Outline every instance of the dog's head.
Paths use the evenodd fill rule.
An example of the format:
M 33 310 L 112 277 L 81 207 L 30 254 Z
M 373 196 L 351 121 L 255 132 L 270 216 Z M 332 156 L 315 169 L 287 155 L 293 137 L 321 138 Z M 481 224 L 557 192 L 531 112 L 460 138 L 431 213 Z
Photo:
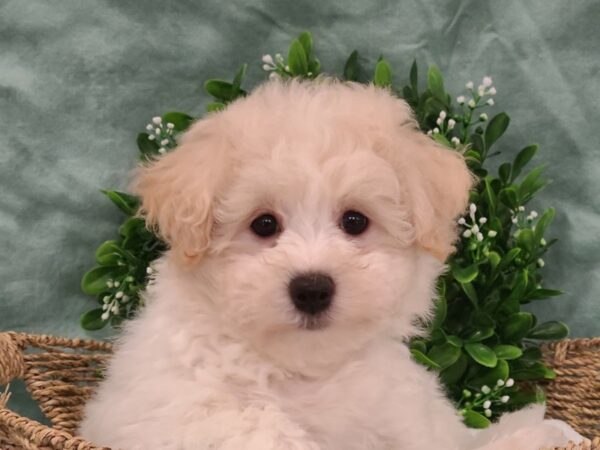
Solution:
M 370 86 L 322 80 L 314 82 L 269 82 L 227 108 L 198 122 L 182 138 L 179 148 L 140 170 L 133 188 L 142 197 L 142 212 L 170 246 L 169 258 L 183 270 L 194 271 L 218 293 L 211 301 L 225 325 L 286 367 L 303 370 L 338 361 L 383 332 L 405 336 L 414 331 L 411 322 L 429 312 L 434 281 L 452 250 L 456 234 L 455 217 L 465 208 L 472 179 L 460 154 L 440 146 L 418 131 L 407 104 L 385 90 Z

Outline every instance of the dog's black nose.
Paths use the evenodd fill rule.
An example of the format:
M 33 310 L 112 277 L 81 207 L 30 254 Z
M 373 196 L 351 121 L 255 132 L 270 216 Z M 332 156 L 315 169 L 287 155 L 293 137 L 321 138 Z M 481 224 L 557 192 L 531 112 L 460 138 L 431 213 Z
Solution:
M 336 285 L 330 276 L 319 273 L 310 273 L 297 276 L 291 280 L 288 287 L 291 298 L 296 308 L 303 312 L 311 315 L 315 315 L 327 309 L 331 304 Z

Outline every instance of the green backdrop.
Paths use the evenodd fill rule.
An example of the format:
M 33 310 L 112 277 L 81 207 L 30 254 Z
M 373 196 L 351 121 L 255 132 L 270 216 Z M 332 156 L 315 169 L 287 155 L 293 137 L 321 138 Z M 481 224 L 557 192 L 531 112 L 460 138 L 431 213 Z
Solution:
M 548 236 L 561 238 L 546 259 L 547 285 L 567 291 L 564 296 L 542 303 L 536 310 L 541 319 L 559 318 L 570 324 L 574 336 L 600 335 L 600 221 L 600 156 L 596 129 L 600 123 L 600 4 L 597 0 L 459 1 L 376 1 L 252 0 L 204 1 L 0 0 L 0 328 L 72 336 L 84 335 L 78 324 L 79 315 L 95 304 L 79 291 L 80 276 L 93 265 L 93 251 L 101 241 L 113 238 L 121 218 L 119 212 L 97 191 L 101 188 L 124 189 L 137 157 L 135 137 L 150 117 L 172 109 L 200 114 L 208 100 L 201 83 L 209 77 L 231 77 L 242 62 L 250 63 L 248 86 L 262 77 L 260 57 L 265 53 L 284 52 L 292 38 L 305 29 L 312 31 L 323 68 L 340 72 L 346 57 L 356 47 L 369 68 L 381 53 L 393 64 L 396 82 L 405 82 L 413 57 L 422 64 L 435 63 L 443 70 L 449 90 L 458 93 L 469 79 L 479 82 L 484 75 L 491 75 L 498 90 L 496 111 L 507 110 L 513 121 L 500 147 L 511 159 L 525 144 L 539 143 L 542 147 L 533 164 L 548 163 L 547 175 L 555 181 L 533 203 L 539 210 L 553 205 L 558 213 Z M 20 389 L 11 405 L 32 414 Z

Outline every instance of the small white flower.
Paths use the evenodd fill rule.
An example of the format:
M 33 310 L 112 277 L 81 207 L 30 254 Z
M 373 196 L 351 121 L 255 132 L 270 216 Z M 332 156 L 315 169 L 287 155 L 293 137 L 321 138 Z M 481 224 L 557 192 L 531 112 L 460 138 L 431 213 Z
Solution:
M 120 282 L 118 281 L 114 281 L 114 287 L 118 287 L 120 286 Z
M 541 268 L 545 266 L 545 263 L 543 259 L 541 258 L 540 257 L 537 261 L 538 266 Z
M 160 128 L 156 128 L 155 130 L 155 134 L 158 135 L 162 134 L 161 133 L 161 129 Z
M 262 68 L 266 71 L 270 71 L 275 70 L 275 67 L 271 66 L 267 64 L 263 64 Z
M 150 141 L 154 141 L 155 139 L 155 135 L 149 135 L 148 138 Z
M 514 384 L 514 379 L 510 378 L 506 381 L 506 387 L 512 387 Z
M 168 124 L 167 122 L 167 128 L 171 130 L 174 129 L 174 124 L 169 122 Z
M 481 392 L 484 394 L 489 394 L 491 391 L 490 387 L 486 385 L 483 385 L 481 389 Z
M 497 236 L 497 232 L 494 230 L 490 230 L 488 233 L 488 237 L 493 238 Z
M 478 225 L 473 225 L 471 229 L 472 229 L 473 233 L 477 233 L 479 232 L 479 228 Z
M 467 82 L 465 86 L 467 88 L 465 89 L 472 90 L 474 85 L 475 84 L 471 81 L 468 81 L 470 82 Z
M 152 267 L 148 266 L 146 269 L 146 273 L 148 274 L 152 274 L 153 272 L 153 271 Z
M 443 120 L 441 117 L 436 120 L 436 124 L 441 126 L 443 124 Z
M 124 293 L 122 291 L 118 291 L 115 296 L 115 298 L 119 299 L 123 297 Z
M 146 127 L 146 129 L 149 131 L 151 131 L 155 128 L 154 127 L 152 124 L 148 124 Z
M 474 100 L 472 99 L 470 100 L 469 100 L 468 104 L 469 108 L 474 109 L 476 106 L 476 104 Z
M 130 297 L 127 295 L 123 295 L 122 300 L 121 298 L 122 303 L 125 303 L 129 301 Z
M 290 68 L 289 65 L 285 65 L 285 66 L 284 68 L 286 72 L 290 72 Z
M 484 95 L 485 93 L 485 86 L 483 85 L 479 85 L 478 88 L 478 94 L 480 97 Z
M 271 55 L 269 54 L 267 54 L 262 56 L 262 62 L 271 65 L 275 65 L 274 61 Z
M 493 106 L 495 104 L 494 100 L 490 98 L 490 99 L 487 100 L 487 104 L 490 106 Z
M 523 206 L 519 206 L 518 209 L 518 211 L 522 212 L 525 211 L 525 207 Z
M 479 219 L 479 223 L 481 224 L 485 224 L 487 222 L 487 218 L 486 217 L 482 217 Z
M 483 408 L 485 409 L 489 409 L 491 406 L 491 402 L 490 400 L 486 400 L 483 404 Z
M 455 145 L 459 145 L 460 143 L 460 139 L 457 137 L 453 137 L 451 140 L 451 142 Z
M 470 229 L 468 229 L 463 232 L 463 237 L 467 238 L 471 237 L 472 233 Z
M 517 224 L 518 222 L 518 218 L 516 217 L 512 217 L 511 221 L 512 221 L 513 224 Z
M 433 130 L 434 135 L 435 134 L 438 134 L 440 132 L 439 128 L 435 127 Z
M 165 154 L 166 153 L 166 149 L 164 147 L 160 147 L 162 148 L 159 148 L 158 152 L 161 154 Z
M 452 130 L 455 126 L 456 125 L 456 121 L 453 119 L 449 119 L 448 122 L 448 130 Z
M 275 56 L 275 60 L 278 61 L 276 62 L 281 64 L 285 61 L 284 60 L 283 56 L 279 53 L 278 52 Z
M 481 115 L 480 113 L 479 119 L 482 121 L 487 121 L 488 119 L 488 115 L 486 113 L 482 113 Z
M 108 303 L 111 299 L 111 297 L 107 295 L 103 297 L 103 301 L 104 303 Z
M 477 210 L 477 206 L 473 203 L 472 202 L 469 206 L 469 209 L 470 213 L 474 214 Z
M 111 312 L 116 315 L 117 314 L 119 314 L 119 308 L 117 304 L 116 304 L 111 308 Z
M 491 77 L 489 76 L 485 76 L 483 79 L 482 83 L 485 87 L 489 87 L 491 86 L 493 82 Z
M 461 95 L 456 98 L 457 103 L 461 105 L 465 103 L 465 96 Z
M 484 412 L 485 416 L 487 417 L 491 417 L 492 413 L 493 412 L 489 409 L 485 409 Z
M 466 221 L 464 217 L 460 217 L 462 218 L 459 218 L 458 223 L 460 225 L 465 225 L 466 223 Z
M 164 139 L 159 143 L 163 146 L 165 146 L 169 144 L 169 140 L 168 139 Z
M 498 384 L 496 385 L 500 387 L 504 386 L 505 383 L 504 380 L 500 379 L 498 379 L 496 384 Z
M 507 395 L 505 395 L 500 398 L 500 399 L 502 403 L 507 403 L 509 401 L 510 397 Z
M 538 213 L 534 210 L 533 209 L 530 213 L 530 217 L 532 217 L 534 219 L 538 217 Z
M 114 285 L 113 280 L 107 280 L 106 285 L 108 286 L 106 287 L 112 288 Z
M 433 132 L 432 130 L 429 130 L 429 132 L 428 130 L 426 134 L 429 136 L 432 136 Z
M 480 242 L 484 240 L 484 237 L 482 233 L 480 232 L 478 232 L 476 236 L 477 240 Z
M 543 238 L 541 238 L 540 243 L 542 246 L 546 246 L 547 244 L 546 240 Z
M 152 122 L 157 125 L 161 124 L 162 122 L 162 118 L 160 116 L 156 116 L 152 118 Z
M 101 319 L 105 321 L 108 320 L 109 316 L 109 312 L 107 311 L 105 312 L 101 315 Z
M 497 91 L 495 87 L 491 87 L 488 91 L 488 94 L 492 96 L 495 95 L 496 95 Z
M 447 117 L 447 115 L 446 111 L 442 110 L 439 114 L 439 118 L 443 120 Z
M 279 79 L 281 78 L 277 72 L 271 72 L 269 75 L 269 79 L 272 80 Z

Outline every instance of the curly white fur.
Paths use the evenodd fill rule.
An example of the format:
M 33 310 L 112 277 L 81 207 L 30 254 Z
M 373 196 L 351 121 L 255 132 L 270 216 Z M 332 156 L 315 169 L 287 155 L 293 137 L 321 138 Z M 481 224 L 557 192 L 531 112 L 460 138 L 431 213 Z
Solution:
M 564 444 L 567 436 L 552 422 L 542 422 L 542 407 L 514 414 L 480 434 L 469 431 L 443 393 L 435 375 L 414 362 L 402 340 L 415 332 L 414 319 L 429 315 L 435 279 L 441 273 L 455 237 L 455 219 L 465 206 L 472 179 L 460 155 L 437 146 L 417 131 L 407 105 L 380 88 L 320 80 L 316 82 L 270 82 L 240 101 L 194 125 L 174 152 L 139 170 L 133 189 L 142 196 L 142 209 L 149 223 L 158 228 L 171 249 L 156 263 L 156 276 L 145 294 L 147 306 L 125 329 L 102 385 L 87 407 L 80 434 L 98 443 L 121 449 L 317 450 L 450 449 L 525 450 Z M 331 276 L 337 287 L 333 302 L 318 330 L 306 328 L 306 318 L 291 303 L 286 287 L 294 274 L 317 270 Z M 369 229 L 359 236 L 347 236 L 339 226 L 341 214 L 348 210 L 359 210 L 370 218 Z M 253 235 L 248 224 L 264 211 L 277 216 L 282 232 L 267 240 Z

